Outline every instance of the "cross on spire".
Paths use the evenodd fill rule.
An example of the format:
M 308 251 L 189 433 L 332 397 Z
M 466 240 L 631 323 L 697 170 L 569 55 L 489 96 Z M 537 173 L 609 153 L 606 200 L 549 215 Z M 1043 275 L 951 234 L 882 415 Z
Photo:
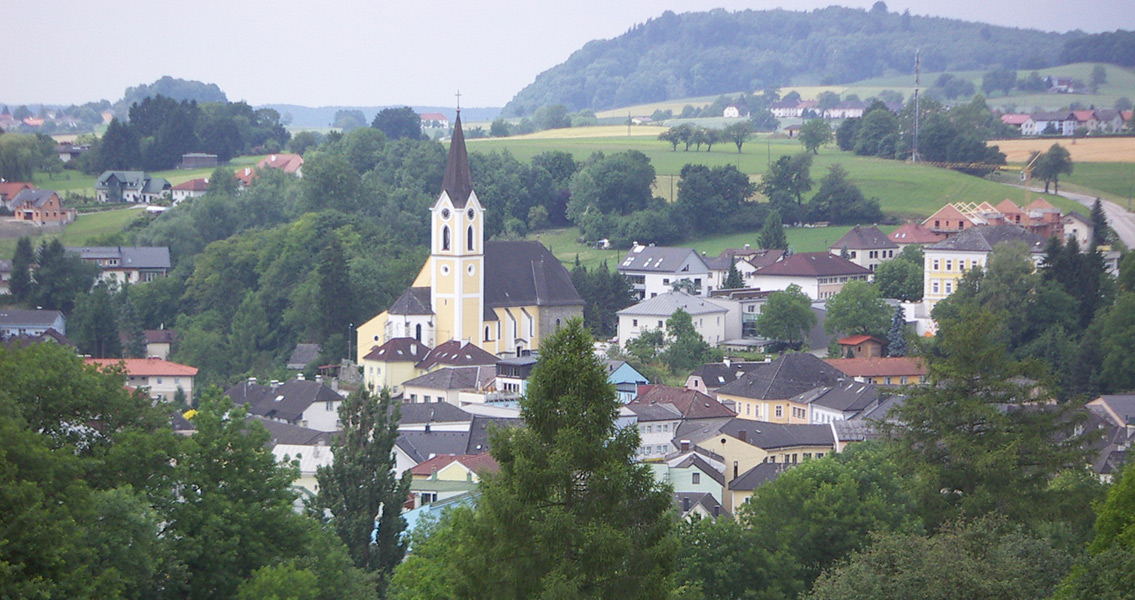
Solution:
M 460 111 L 460 98 L 461 94 L 459 90 L 458 90 L 455 95 L 457 99 L 457 107 L 456 109 L 459 114 Z

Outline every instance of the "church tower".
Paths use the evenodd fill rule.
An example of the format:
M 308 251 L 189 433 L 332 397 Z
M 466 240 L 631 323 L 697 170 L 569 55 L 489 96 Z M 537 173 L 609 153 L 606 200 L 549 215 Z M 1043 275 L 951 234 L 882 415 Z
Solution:
M 441 194 L 431 209 L 431 304 L 436 317 L 435 330 L 437 344 L 451 339 L 468 341 L 481 346 L 484 315 L 484 211 L 474 192 L 460 116 L 458 108 Z

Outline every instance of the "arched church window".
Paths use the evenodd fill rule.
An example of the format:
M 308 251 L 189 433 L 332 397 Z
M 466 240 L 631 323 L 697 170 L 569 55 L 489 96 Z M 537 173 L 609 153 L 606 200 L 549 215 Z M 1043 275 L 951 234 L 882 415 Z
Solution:
M 423 341 L 422 340 L 422 326 L 419 322 L 416 326 L 415 338 L 419 342 Z
M 448 226 L 444 226 L 442 234 L 442 250 L 446 251 L 450 250 L 450 230 Z
M 469 226 L 467 232 L 467 250 L 472 251 L 474 250 L 474 230 L 473 226 Z

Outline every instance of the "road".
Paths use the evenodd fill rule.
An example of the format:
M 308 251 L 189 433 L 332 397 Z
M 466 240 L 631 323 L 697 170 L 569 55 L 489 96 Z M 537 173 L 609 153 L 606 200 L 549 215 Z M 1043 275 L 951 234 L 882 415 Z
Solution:
M 1129 248 L 1135 247 L 1135 214 L 1116 203 L 1102 198 L 1101 203 L 1109 224 L 1116 233 L 1121 241 Z M 1079 203 L 1089 208 L 1093 206 L 1096 196 L 1060 191 L 1057 195 Z M 1043 193 L 1043 188 L 1029 187 L 1029 191 Z M 1019 185 L 1013 187 L 1025 187 Z

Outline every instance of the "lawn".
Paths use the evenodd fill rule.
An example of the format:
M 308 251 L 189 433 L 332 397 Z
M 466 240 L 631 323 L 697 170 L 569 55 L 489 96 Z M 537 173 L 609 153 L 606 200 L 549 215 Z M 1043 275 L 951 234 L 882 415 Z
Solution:
M 33 178 L 33 182 L 37 188 L 51 189 L 60 192 L 70 192 L 89 197 L 95 197 L 94 186 L 98 176 L 71 170 L 66 170 L 52 177 L 44 172 L 37 172 Z M 160 177 L 169 180 L 174 186 L 196 178 L 206 178 L 210 176 L 214 169 L 210 168 L 183 170 L 177 169 L 154 172 L 150 173 L 151 177 Z M 241 167 L 254 165 L 266 155 L 244 156 L 233 158 L 227 165 L 233 167 L 234 171 Z
M 41 241 L 58 237 L 65 246 L 76 246 L 89 245 L 93 239 L 103 235 L 121 232 L 131 222 L 144 216 L 145 212 L 141 207 L 132 207 L 79 215 L 77 220 L 68 225 L 61 233 L 54 233 L 38 236 L 34 241 L 37 246 Z M 0 257 L 11 257 L 14 252 L 17 238 L 0 238 Z
M 1102 191 L 1106 195 L 1126 206 L 1128 201 L 1135 199 L 1135 163 L 1076 163 L 1072 174 L 1061 178 L 1061 184 L 1071 184 L 1078 188 L 1091 189 Z
M 543 243 L 569 270 L 573 265 L 577 255 L 584 266 L 595 269 L 605 260 L 609 268 L 614 269 L 622 259 L 625 250 L 601 250 L 577 242 L 580 233 L 577 227 L 542 232 L 529 237 Z M 790 247 L 797 252 L 812 252 L 825 251 L 849 230 L 850 226 L 820 228 L 790 228 L 785 231 Z M 726 248 L 741 248 L 746 244 L 757 247 L 756 232 L 743 232 L 718 235 L 681 243 L 681 246 L 690 247 L 709 256 L 719 256 Z M 881 230 L 889 234 L 897 226 L 881 226 Z
M 868 197 L 878 197 L 884 211 L 902 217 L 927 217 L 947 202 L 990 202 L 995 204 L 1007 198 L 1021 204 L 1027 204 L 1024 192 L 1000 184 L 1017 182 L 1017 173 L 1005 172 L 983 179 L 939 168 L 876 158 L 861 157 L 829 146 L 821 149 L 814 159 L 811 176 L 816 182 L 812 192 L 818 191 L 819 182 L 832 164 L 840 163 Z M 473 152 L 508 151 L 520 161 L 527 162 L 535 155 L 552 150 L 567 151 L 581 162 L 595 152 L 613 153 L 632 149 L 645 153 L 656 170 L 655 195 L 673 200 L 682 167 L 689 163 L 717 166 L 733 165 L 757 181 L 771 163 L 781 156 L 799 153 L 803 149 L 798 141 L 764 135 L 751 140 L 744 145 L 740 154 L 732 144 L 717 144 L 712 151 L 672 151 L 670 145 L 649 136 L 623 136 L 608 137 L 529 137 L 468 140 L 468 148 Z M 1078 209 L 1079 204 L 1052 196 L 1044 197 L 1064 210 Z

